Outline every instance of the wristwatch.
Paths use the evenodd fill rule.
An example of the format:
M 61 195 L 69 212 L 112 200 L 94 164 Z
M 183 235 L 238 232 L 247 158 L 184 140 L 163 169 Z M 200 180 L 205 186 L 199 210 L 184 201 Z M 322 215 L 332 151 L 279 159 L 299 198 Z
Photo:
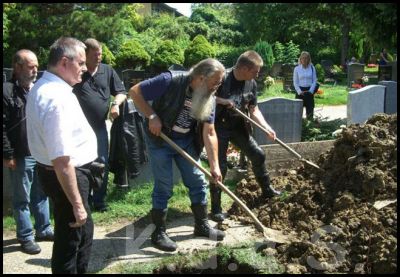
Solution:
M 120 105 L 116 102 L 118 101 L 112 101 L 111 104 L 113 106 L 118 105 L 116 106 Z
M 151 120 L 157 117 L 157 115 L 158 114 L 154 113 L 149 116 L 149 120 Z

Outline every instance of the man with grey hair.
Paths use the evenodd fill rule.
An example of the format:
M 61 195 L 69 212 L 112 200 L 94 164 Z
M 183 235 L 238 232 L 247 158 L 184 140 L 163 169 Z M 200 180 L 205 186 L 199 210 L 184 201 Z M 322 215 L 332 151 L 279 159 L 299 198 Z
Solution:
M 29 94 L 26 108 L 28 140 L 32 154 L 38 163 L 38 176 L 45 192 L 53 201 L 55 229 L 55 235 L 51 263 L 52 273 L 83 273 L 87 272 L 93 238 L 93 224 L 88 203 L 89 183 L 90 175 L 86 173 L 97 156 L 97 142 L 95 134 L 86 119 L 76 97 L 72 92 L 72 86 L 81 81 L 81 75 L 86 69 L 85 45 L 77 39 L 66 37 L 60 37 L 50 48 L 48 69 L 34 86 Z
M 270 198 L 281 193 L 272 188 L 266 166 L 266 157 L 264 152 L 259 146 L 252 136 L 245 120 L 236 112 L 232 108 L 237 108 L 242 111 L 249 114 L 250 117 L 268 130 L 267 139 L 275 140 L 276 136 L 275 132 L 268 123 L 267 123 L 257 105 L 257 87 L 254 79 L 258 76 L 259 71 L 263 64 L 263 60 L 257 52 L 250 50 L 240 55 L 235 66 L 227 70 L 224 79 L 223 84 L 218 90 L 216 94 L 216 130 L 218 138 L 218 152 L 220 167 L 224 178 L 227 172 L 227 151 L 229 142 L 231 142 L 241 150 L 248 158 L 251 162 L 253 171 L 257 181 L 262 189 L 263 198 Z M 211 205 L 211 218 L 215 221 L 219 222 L 223 221 L 225 217 L 222 212 L 221 201 L 221 189 L 211 183 L 210 187 Z
M 155 247 L 164 251 L 176 251 L 177 245 L 166 233 L 167 205 L 173 191 L 172 160 L 174 160 L 181 173 L 184 185 L 189 189 L 192 210 L 195 218 L 194 234 L 198 236 L 204 236 L 220 240 L 224 239 L 225 233 L 211 227 L 208 222 L 207 211 L 206 182 L 203 173 L 178 153 L 159 137 L 161 131 L 174 141 L 181 148 L 198 161 L 202 146 L 195 143 L 196 131 L 203 140 L 207 152 L 211 173 L 215 181 L 221 180 L 221 175 L 218 163 L 217 148 L 217 140 L 214 127 L 215 93 L 220 84 L 225 71 L 224 67 L 219 61 L 210 58 L 201 61 L 188 72 L 167 72 L 153 78 L 137 84 L 130 89 L 129 93 L 136 106 L 147 119 L 149 149 L 154 180 L 154 187 L 152 197 L 152 207 L 151 214 L 155 229 L 151 236 L 151 240 Z M 153 101 L 151 106 L 147 101 Z
M 27 96 L 33 85 L 33 83 L 36 79 L 38 70 L 38 61 L 36 56 L 31 50 L 23 49 L 16 52 L 13 58 L 13 78 L 8 82 L 3 83 L 3 166 L 9 170 L 11 182 L 12 192 L 13 213 L 16 224 L 16 230 L 17 238 L 21 245 L 22 251 L 28 254 L 38 254 L 41 250 L 40 246 L 35 242 L 33 229 L 37 230 L 36 231 L 36 240 L 54 240 L 54 235 L 50 223 L 49 206 L 49 202 L 38 181 L 36 169 L 36 161 L 31 155 L 28 145 L 26 126 L 25 108 Z M 30 218 L 31 211 L 35 221 L 34 229 Z

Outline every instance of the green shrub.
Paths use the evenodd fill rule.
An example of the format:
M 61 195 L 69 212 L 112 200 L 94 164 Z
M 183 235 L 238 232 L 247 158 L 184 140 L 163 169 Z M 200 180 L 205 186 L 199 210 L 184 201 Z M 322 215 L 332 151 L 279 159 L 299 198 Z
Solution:
M 193 40 L 185 51 L 184 53 L 185 61 L 185 66 L 189 68 L 202 60 L 207 58 L 211 58 L 215 57 L 215 51 L 211 44 L 210 44 L 204 36 L 200 35 L 197 35 Z
M 314 66 L 316 71 L 318 82 L 322 82 L 321 83 L 325 80 L 325 75 L 323 67 L 319 64 L 317 64 Z
M 299 45 L 295 44 L 291 39 L 285 46 L 285 58 L 284 62 L 287 63 L 297 64 L 298 60 L 299 55 L 300 57 L 300 52 Z
M 103 43 L 102 46 L 102 58 L 103 62 L 113 67 L 116 65 L 115 60 L 116 59 L 112 52 L 109 49 L 106 44 Z
M 179 47 L 170 40 L 166 40 L 161 43 L 160 47 L 156 50 L 153 62 L 153 65 L 157 67 L 158 69 L 162 70 L 166 70 L 170 65 L 175 64 L 183 64 L 184 59 L 183 52 Z
M 323 60 L 330 60 L 334 62 L 335 64 L 339 64 L 340 62 L 340 49 L 337 49 L 331 46 L 327 46 L 319 49 L 315 57 L 312 57 L 312 60 L 316 61 L 315 62 Z
M 256 44 L 255 43 L 254 49 L 262 58 L 264 62 L 264 66 L 268 68 L 271 68 L 275 60 L 273 53 L 272 47 L 268 42 L 259 40 Z
M 274 51 L 275 61 L 278 62 L 284 63 L 285 57 L 285 48 L 283 44 L 278 41 L 277 40 L 274 44 Z
M 235 47 L 223 45 L 218 45 L 214 48 L 218 49 L 216 51 L 216 59 L 217 59 L 227 68 L 233 67 L 235 65 L 238 58 L 242 53 L 249 49 L 249 48 L 245 46 L 243 47 Z
M 149 55 L 142 46 L 137 40 L 132 39 L 125 42 L 122 46 L 119 52 L 116 57 L 116 61 L 117 67 L 122 68 L 127 68 L 138 69 L 143 68 L 149 65 L 150 59 Z

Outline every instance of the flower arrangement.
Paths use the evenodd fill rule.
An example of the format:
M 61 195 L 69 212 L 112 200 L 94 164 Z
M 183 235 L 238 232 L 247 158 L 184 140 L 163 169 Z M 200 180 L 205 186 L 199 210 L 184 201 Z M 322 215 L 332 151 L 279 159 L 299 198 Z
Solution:
M 238 150 L 230 143 L 229 144 L 227 151 L 227 159 L 228 167 L 231 168 L 239 166 L 240 156 L 240 154 Z
M 369 81 L 369 80 L 368 76 L 365 75 L 361 78 L 356 80 L 356 82 L 353 82 L 351 86 L 352 88 L 359 89 L 366 86 L 366 85 Z
M 369 82 L 369 80 L 368 76 L 364 75 L 361 79 L 363 84 L 365 84 Z
M 321 95 L 324 93 L 322 89 L 318 89 L 318 92 L 317 90 L 316 94 Z
M 268 88 L 273 85 L 274 85 L 275 81 L 274 83 L 274 78 L 270 76 L 267 76 L 264 81 L 265 86 Z

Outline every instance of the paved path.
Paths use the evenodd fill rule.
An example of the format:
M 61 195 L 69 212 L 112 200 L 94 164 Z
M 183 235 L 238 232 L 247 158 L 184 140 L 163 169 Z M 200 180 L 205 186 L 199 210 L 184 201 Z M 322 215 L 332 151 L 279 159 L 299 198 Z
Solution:
M 320 116 L 323 118 L 321 119 L 327 118 L 327 120 L 342 119 L 346 119 L 347 117 L 347 105 L 340 105 L 336 106 L 325 106 L 315 107 L 314 110 L 314 116 Z M 304 118 L 305 116 L 305 108 L 304 110 Z
M 129 222 L 113 224 L 112 226 L 95 226 L 93 246 L 89 266 L 89 272 L 97 272 L 121 263 L 133 263 L 151 261 L 180 253 L 191 253 L 198 250 L 215 248 L 217 244 L 238 244 L 250 239 L 260 241 L 264 241 L 259 232 L 255 231 L 252 225 L 244 226 L 234 221 L 226 220 L 227 224 L 224 229 L 229 226 L 226 231 L 226 236 L 223 242 L 218 242 L 207 238 L 197 237 L 193 237 L 193 217 L 188 215 L 167 223 L 167 233 L 177 242 L 178 246 L 177 251 L 170 253 L 161 251 L 152 247 L 149 237 L 152 231 L 152 225 L 148 217 L 143 218 L 133 224 Z M 3 232 L 3 274 L 18 273 L 41 274 L 51 274 L 50 262 L 53 242 L 37 242 L 42 249 L 41 253 L 34 255 L 29 255 L 22 252 L 13 232 Z M 211 221 L 210 226 L 214 226 L 217 224 Z

